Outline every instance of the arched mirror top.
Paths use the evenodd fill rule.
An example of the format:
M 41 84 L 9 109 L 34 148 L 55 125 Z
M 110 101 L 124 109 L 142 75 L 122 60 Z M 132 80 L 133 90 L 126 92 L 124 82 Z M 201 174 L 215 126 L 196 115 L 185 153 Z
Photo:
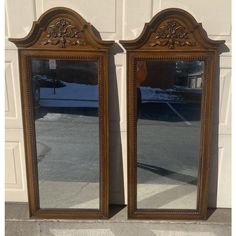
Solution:
M 12 38 L 8 39 L 15 44 L 19 48 L 47 49 L 58 50 L 66 49 L 75 50 L 96 50 L 105 49 L 111 46 L 115 41 L 105 41 L 101 40 L 93 26 L 89 23 L 84 20 L 78 13 L 68 8 L 62 7 L 57 7 L 51 9 L 47 11 L 36 21 L 34 21 L 31 30 L 27 36 L 20 39 Z
M 203 29 L 202 24 L 197 22 L 192 15 L 185 11 L 181 9 L 175 8 L 170 8 L 162 11 L 155 15 L 150 22 L 145 24 L 144 28 L 139 37 L 133 40 L 121 40 L 120 42 L 126 50 L 139 50 L 164 51 L 168 50 L 173 51 L 187 51 L 212 50 L 216 50 L 219 46 L 225 42 L 224 40 L 213 40 L 209 39 L 205 30 Z

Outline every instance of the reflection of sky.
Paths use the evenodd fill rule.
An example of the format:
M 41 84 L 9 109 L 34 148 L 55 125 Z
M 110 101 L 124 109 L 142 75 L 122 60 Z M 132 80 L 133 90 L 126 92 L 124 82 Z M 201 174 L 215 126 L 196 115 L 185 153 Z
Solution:
M 54 93 L 54 89 L 52 88 L 40 88 L 40 106 L 45 107 L 98 107 L 98 85 L 89 85 L 74 83 L 68 83 L 64 82 L 62 83 L 66 86 L 58 88 L 55 89 L 55 95 Z

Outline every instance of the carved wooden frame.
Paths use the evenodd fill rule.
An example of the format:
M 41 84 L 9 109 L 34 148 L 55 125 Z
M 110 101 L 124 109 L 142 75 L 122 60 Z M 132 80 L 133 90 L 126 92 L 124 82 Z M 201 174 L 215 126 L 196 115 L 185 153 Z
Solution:
M 108 60 L 109 48 L 115 42 L 111 41 L 103 41 L 97 37 L 93 27 L 88 23 L 78 14 L 70 9 L 61 7 L 48 10 L 37 21 L 33 23 L 32 29 L 26 37 L 21 39 L 8 39 L 18 47 L 19 56 L 20 78 L 22 106 L 24 134 L 27 174 L 28 193 L 30 216 L 36 218 L 72 218 L 70 219 L 81 218 L 87 219 L 96 218 L 108 218 L 109 210 L 109 161 L 108 112 Z M 75 60 L 84 60 L 82 61 L 94 60 L 98 61 L 98 76 L 99 98 L 99 140 L 100 186 L 99 209 L 60 209 L 48 208 L 41 209 L 39 203 L 39 196 L 36 147 L 34 120 L 33 98 L 30 74 L 31 70 L 30 61 L 33 58 Z
M 216 74 L 215 72 L 219 47 L 225 41 L 216 41 L 209 39 L 201 24 L 196 21 L 190 14 L 183 10 L 175 8 L 171 8 L 162 11 L 153 17 L 150 23 L 146 23 L 141 34 L 137 39 L 120 42 L 127 51 L 127 105 L 128 153 L 128 217 L 132 219 L 206 219 L 208 211 L 208 183 L 211 153 L 212 119 L 213 97 L 213 85 Z M 203 60 L 205 63 L 205 82 L 203 85 L 203 92 L 201 110 L 201 135 L 200 142 L 199 163 L 197 195 L 197 210 L 179 209 L 137 209 L 137 121 L 137 82 L 134 75 L 136 60 L 144 60 Z

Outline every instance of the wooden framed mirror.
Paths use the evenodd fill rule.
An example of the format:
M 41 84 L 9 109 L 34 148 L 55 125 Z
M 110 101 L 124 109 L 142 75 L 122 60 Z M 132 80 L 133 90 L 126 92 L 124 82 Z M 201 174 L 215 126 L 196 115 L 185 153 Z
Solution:
M 208 38 L 206 33 L 200 24 L 188 13 L 180 9 L 166 9 L 157 14 L 144 28 L 140 36 L 136 40 L 119 41 L 127 51 L 127 84 L 128 142 L 128 218 L 139 219 L 206 219 L 208 203 L 208 182 L 211 153 L 212 119 L 213 101 L 213 85 L 216 75 L 216 67 L 219 47 L 225 41 L 214 41 Z
M 18 47 L 24 132 L 30 216 L 40 218 L 108 218 L 109 191 L 108 128 L 108 58 L 109 48 L 114 41 L 103 41 L 96 36 L 94 28 L 75 12 L 66 8 L 60 7 L 48 10 L 34 23 L 30 33 L 23 39 L 8 39 Z

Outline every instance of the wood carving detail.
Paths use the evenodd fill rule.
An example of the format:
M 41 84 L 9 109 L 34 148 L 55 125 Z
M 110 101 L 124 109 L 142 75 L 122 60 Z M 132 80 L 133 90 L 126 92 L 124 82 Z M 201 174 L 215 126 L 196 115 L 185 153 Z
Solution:
M 62 48 L 64 48 L 67 46 L 85 45 L 84 34 L 83 36 L 84 31 L 82 30 L 78 30 L 75 26 L 71 24 L 71 22 L 64 18 L 60 18 L 55 21 L 55 24 L 50 25 L 47 30 L 47 36 L 40 43 L 41 45 L 45 45 L 49 44 L 53 45 L 57 45 Z
M 165 25 L 160 26 L 158 31 L 155 34 L 154 40 L 149 44 L 152 47 L 159 46 L 163 47 L 167 46 L 169 49 L 173 49 L 177 46 L 182 46 L 180 47 L 187 46 L 195 46 L 197 42 L 192 41 L 189 37 L 189 33 L 186 29 L 186 28 L 176 21 L 174 20 L 169 20 L 171 21 L 167 21 Z

